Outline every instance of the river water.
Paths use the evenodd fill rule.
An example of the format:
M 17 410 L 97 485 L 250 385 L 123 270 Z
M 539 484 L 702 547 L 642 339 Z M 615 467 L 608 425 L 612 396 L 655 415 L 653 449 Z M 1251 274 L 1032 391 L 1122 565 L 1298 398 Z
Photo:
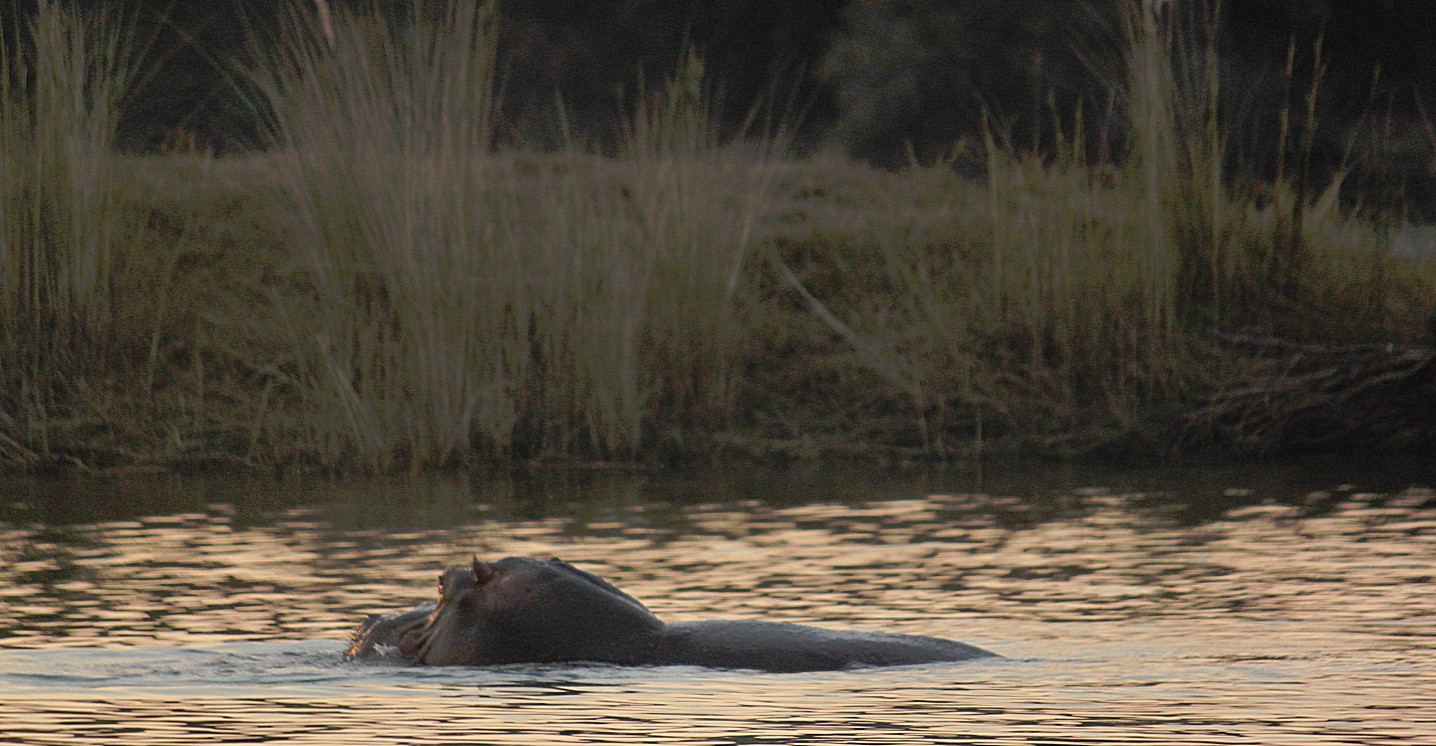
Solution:
M 1013 744 L 1436 744 L 1436 475 L 1427 464 L 1354 468 L 1350 464 L 1084 474 L 1043 466 L 995 474 L 742 469 L 701 473 L 543 472 L 514 476 L 324 482 L 203 479 L 9 479 L 0 511 L 0 744 L 356 743 Z M 1005 657 L 985 661 L 803 674 L 582 665 L 428 669 L 387 662 L 343 662 L 341 655 L 349 629 L 364 613 L 408 607 L 431 596 L 439 570 L 471 556 L 556 555 L 613 581 L 666 619 L 754 618 L 944 636 L 978 644 Z

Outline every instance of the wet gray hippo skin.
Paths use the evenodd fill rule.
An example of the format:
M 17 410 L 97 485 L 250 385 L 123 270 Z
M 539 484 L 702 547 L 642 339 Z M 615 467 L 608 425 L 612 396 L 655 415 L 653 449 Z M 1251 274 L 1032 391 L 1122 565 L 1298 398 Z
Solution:
M 996 655 L 978 647 L 940 638 L 899 634 L 841 631 L 785 623 L 726 620 L 665 624 L 642 604 L 603 579 L 558 560 L 510 557 L 487 563 L 475 559 L 471 565 L 448 568 L 440 578 L 439 599 L 407 611 L 369 617 L 355 633 L 347 655 L 351 658 L 369 658 L 393 649 L 406 659 L 429 665 L 487 665 L 513 663 L 593 662 L 632 665 L 689 665 L 785 672 L 832 670 L 862 666 L 888 666 L 966 660 Z

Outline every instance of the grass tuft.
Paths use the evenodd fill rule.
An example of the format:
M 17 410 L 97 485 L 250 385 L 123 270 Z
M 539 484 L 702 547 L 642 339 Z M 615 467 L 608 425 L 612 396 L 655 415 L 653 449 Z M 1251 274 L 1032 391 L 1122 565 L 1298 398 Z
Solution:
M 0 380 L 0 411 L 11 448 L 35 456 L 49 455 L 48 423 L 63 410 L 68 394 L 83 386 L 83 379 L 116 364 L 117 337 L 124 331 L 115 325 L 116 248 L 125 230 L 113 172 L 115 158 L 112 147 L 119 100 L 127 81 L 131 30 L 106 19 L 85 17 L 56 0 L 42 0 L 28 22 L 19 24 L 15 37 L 0 39 Z
M 295 358 L 291 371 L 316 450 L 334 464 L 357 458 L 377 467 L 441 464 L 482 454 L 494 457 L 587 453 L 608 457 L 636 455 L 659 413 L 690 412 L 702 424 L 720 424 L 731 408 L 731 369 L 737 335 L 732 310 L 763 195 L 748 177 L 762 165 L 720 153 L 715 115 L 707 109 L 701 62 L 694 56 L 633 115 L 623 155 L 616 163 L 572 146 L 561 155 L 495 159 L 492 129 L 496 14 L 492 3 L 456 3 L 402 26 L 387 25 L 375 10 L 360 16 L 336 10 L 323 30 L 294 7 L 292 44 L 254 73 L 273 115 L 282 173 L 299 227 L 312 294 L 275 298 Z M 715 186 L 742 182 L 720 202 Z

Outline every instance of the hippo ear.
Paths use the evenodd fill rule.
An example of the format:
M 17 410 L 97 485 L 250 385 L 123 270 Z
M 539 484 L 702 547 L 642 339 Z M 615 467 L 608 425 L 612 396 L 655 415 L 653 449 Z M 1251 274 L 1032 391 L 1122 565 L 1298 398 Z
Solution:
M 475 556 L 472 557 L 471 567 L 477 585 L 483 585 L 493 578 L 495 574 L 493 570 L 486 563 L 482 562 Z

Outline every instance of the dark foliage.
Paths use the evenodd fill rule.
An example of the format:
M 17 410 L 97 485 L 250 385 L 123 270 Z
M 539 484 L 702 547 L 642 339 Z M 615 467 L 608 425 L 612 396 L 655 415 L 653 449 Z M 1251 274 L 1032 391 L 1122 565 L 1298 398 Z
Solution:
M 919 0 L 851 0 L 846 6 L 843 28 L 829 49 L 822 68 L 823 79 L 834 90 L 838 103 L 837 135 L 850 151 L 881 163 L 895 165 L 906 159 L 910 151 L 922 160 L 945 153 L 958 140 L 991 125 L 996 136 L 1020 148 L 1050 146 L 1060 130 L 1071 130 L 1079 103 L 1097 118 L 1111 101 L 1120 78 L 1119 55 L 1121 35 L 1118 0 L 1093 0 L 1089 2 L 1050 2 L 1043 0 L 960 0 L 948 3 Z
M 1048 152 L 1082 125 L 1092 155 L 1121 150 L 1122 124 L 1121 0 L 850 0 L 823 63 L 823 79 L 837 98 L 835 134 L 850 152 L 879 163 L 895 166 L 915 154 L 921 159 L 943 154 L 960 138 L 977 136 L 985 124 L 1016 148 Z M 1354 170 L 1347 184 L 1354 192 L 1376 198 L 1403 196 L 1436 212 L 1436 140 L 1430 121 L 1436 109 L 1436 4 L 1421 1 L 1273 0 L 1265 2 L 1223 2 L 1218 45 L 1224 125 L 1230 134 L 1230 171 L 1267 179 L 1281 169 L 1288 177 L 1301 172 L 1320 187 L 1345 168 Z M 1307 126 L 1307 97 L 1315 89 L 1316 102 L 1309 148 L 1296 147 Z M 1290 124 L 1284 148 L 1279 133 L 1284 115 Z
M 732 123 L 763 102 L 779 112 L 795 101 L 808 142 L 837 141 L 855 155 L 888 164 L 945 153 L 958 138 L 977 134 L 985 120 L 1014 146 L 1047 149 L 1073 132 L 1079 110 L 1091 148 L 1120 147 L 1119 0 L 793 0 L 777 3 L 754 0 L 513 0 L 503 4 L 500 59 L 504 70 L 500 133 L 508 139 L 557 144 L 562 136 L 555 104 L 561 97 L 579 136 L 607 141 L 640 89 L 662 80 L 684 46 L 696 46 L 722 90 L 721 108 Z M 1223 3 L 1221 64 L 1234 167 L 1267 178 L 1278 165 L 1277 123 L 1283 109 L 1301 115 L 1315 72 L 1323 70 L 1311 156 L 1313 179 L 1356 165 L 1355 177 L 1436 205 L 1431 116 L 1436 110 L 1436 3 L 1420 0 L 1271 0 Z M 260 145 L 256 121 L 229 72 L 253 34 L 283 44 L 276 27 L 285 0 L 77 0 L 80 7 L 132 18 L 153 65 L 125 105 L 120 142 L 132 150 L 189 144 L 225 150 Z M 395 23 L 441 0 L 329 0 L 338 8 L 376 3 Z M 0 21 L 9 40 L 35 0 L 20 0 L 0 9 Z M 1283 77 L 1289 48 L 1296 52 L 1294 77 Z M 1319 39 L 1321 66 L 1314 64 Z
M 502 111 L 510 134 L 522 139 L 555 142 L 560 135 L 554 121 L 556 93 L 589 134 L 605 140 L 614 134 L 620 114 L 630 109 L 641 88 L 663 81 L 686 46 L 693 46 L 704 59 L 709 73 L 719 85 L 720 107 L 728 121 L 736 124 L 756 105 L 781 115 L 790 106 L 805 109 L 808 130 L 831 118 L 829 105 L 808 76 L 837 24 L 842 3 L 819 0 L 774 3 L 757 0 L 613 0 L 578 5 L 560 0 L 505 4 L 500 53 L 506 72 Z
M 585 135 L 612 136 L 618 115 L 627 108 L 645 80 L 651 85 L 664 79 L 685 46 L 692 45 L 704 56 L 710 73 L 722 84 L 723 108 L 736 123 L 756 104 L 766 101 L 779 108 L 796 100 L 821 119 L 823 109 L 813 86 L 802 83 L 836 24 L 841 3 L 807 0 L 777 4 L 750 0 L 595 0 L 579 3 L 562 0 L 528 0 L 503 3 L 500 59 L 504 69 L 502 131 L 510 138 L 557 143 L 556 103 L 561 95 L 570 116 Z M 233 66 L 247 56 L 251 35 L 267 44 L 284 43 L 277 25 L 289 0 L 78 0 L 77 7 L 133 21 L 150 65 L 141 83 L 126 99 L 120 140 L 128 150 L 190 145 L 223 150 L 256 146 L 262 142 L 255 116 L 248 108 Z M 330 0 L 332 6 L 363 10 L 376 5 L 394 24 L 440 0 Z M 38 0 L 21 0 L 0 9 L 0 24 L 12 40 Z

